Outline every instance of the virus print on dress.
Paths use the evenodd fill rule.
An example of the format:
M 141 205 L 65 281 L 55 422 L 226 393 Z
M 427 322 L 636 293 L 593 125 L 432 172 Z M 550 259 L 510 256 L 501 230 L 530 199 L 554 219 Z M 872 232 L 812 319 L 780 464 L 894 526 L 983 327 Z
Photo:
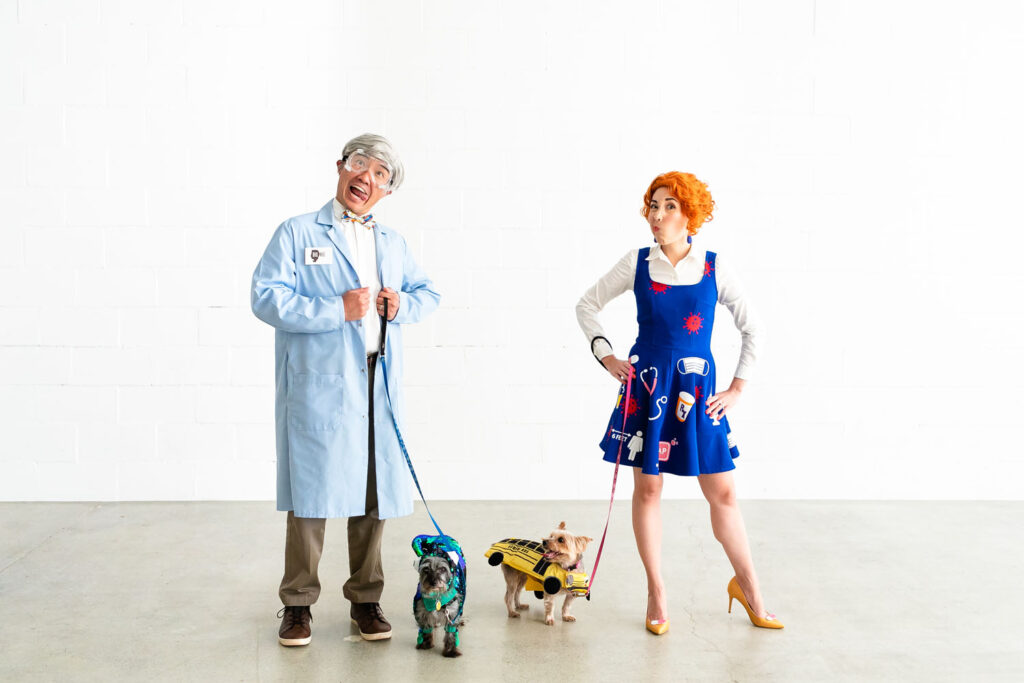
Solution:
M 700 385 L 696 386 L 694 391 L 695 401 L 700 402 L 703 397 L 703 391 Z
M 661 283 L 656 282 L 652 280 L 650 286 L 650 290 L 657 294 L 663 294 L 669 289 L 669 285 Z
M 631 396 L 629 400 L 627 411 L 627 417 L 635 414 L 638 412 L 639 408 L 636 398 Z
M 698 313 L 692 313 L 684 318 L 684 326 L 688 333 L 691 334 L 697 333 L 702 329 L 703 323 L 703 317 Z
M 706 260 L 704 268 L 704 277 L 710 277 L 713 271 L 714 271 L 714 267 L 711 260 Z

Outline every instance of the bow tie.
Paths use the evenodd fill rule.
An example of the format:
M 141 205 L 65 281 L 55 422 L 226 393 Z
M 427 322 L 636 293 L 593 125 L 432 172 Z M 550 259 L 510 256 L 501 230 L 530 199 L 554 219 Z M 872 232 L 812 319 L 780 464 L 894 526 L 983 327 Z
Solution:
M 365 216 L 361 217 L 346 209 L 342 216 L 340 218 L 341 221 L 348 221 L 361 224 L 367 229 L 372 229 L 375 225 L 372 214 L 366 214 Z

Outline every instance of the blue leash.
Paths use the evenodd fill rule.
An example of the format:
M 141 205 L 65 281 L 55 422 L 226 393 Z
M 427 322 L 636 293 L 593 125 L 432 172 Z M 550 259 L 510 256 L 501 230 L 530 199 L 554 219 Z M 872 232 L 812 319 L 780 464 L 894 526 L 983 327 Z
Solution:
M 428 514 L 439 535 L 446 536 L 431 513 L 416 474 L 403 438 L 400 431 L 389 390 L 385 346 L 388 315 L 388 298 L 384 299 L 384 314 L 382 322 L 379 357 L 383 373 L 386 396 L 399 443 L 411 475 Z M 371 395 L 370 400 L 374 400 Z
M 445 631 L 454 632 L 458 646 L 458 632 L 457 628 L 461 621 L 467 595 L 467 583 L 465 558 L 460 545 L 455 539 L 444 534 L 430 510 L 424 495 L 399 427 L 389 389 L 386 356 L 386 333 L 388 318 L 388 300 L 385 298 L 380 340 L 379 356 L 385 385 L 385 392 L 399 443 L 409 470 L 430 519 L 438 533 L 438 536 L 419 535 L 413 539 L 412 546 L 418 558 L 427 555 L 446 558 L 452 567 L 453 577 L 453 586 L 460 598 L 458 612 L 454 619 L 445 627 Z M 420 589 L 418 586 L 413 603 L 415 608 L 416 601 L 422 598 Z M 423 636 L 422 629 L 417 639 L 419 644 Z

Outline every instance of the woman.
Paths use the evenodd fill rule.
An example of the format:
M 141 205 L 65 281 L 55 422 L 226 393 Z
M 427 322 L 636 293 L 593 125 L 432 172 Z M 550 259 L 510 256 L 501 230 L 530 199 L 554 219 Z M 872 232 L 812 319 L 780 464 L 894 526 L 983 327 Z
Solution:
M 706 185 L 691 174 L 671 172 L 657 176 L 645 193 L 643 210 L 656 245 L 629 252 L 578 301 L 577 317 L 596 358 L 623 386 L 601 445 L 606 461 L 615 462 L 626 447 L 621 463 L 634 467 L 633 524 L 637 545 L 648 579 L 647 629 L 658 636 L 668 631 L 667 598 L 661 571 L 662 522 L 659 509 L 664 473 L 696 477 L 709 504 L 714 535 L 724 548 L 736 574 L 726 587 L 731 600 L 740 600 L 755 626 L 780 629 L 784 626 L 765 609 L 754 568 L 731 473 L 739 453 L 729 428 L 727 412 L 736 404 L 751 373 L 761 333 L 753 319 L 735 276 L 716 254 L 691 243 L 704 222 L 711 220 L 714 203 Z M 716 392 L 716 370 L 709 346 L 717 303 L 728 307 L 742 336 L 741 358 L 728 390 Z M 596 316 L 609 301 L 631 289 L 636 296 L 639 333 L 626 361 L 615 356 Z M 626 401 L 626 382 L 631 391 Z

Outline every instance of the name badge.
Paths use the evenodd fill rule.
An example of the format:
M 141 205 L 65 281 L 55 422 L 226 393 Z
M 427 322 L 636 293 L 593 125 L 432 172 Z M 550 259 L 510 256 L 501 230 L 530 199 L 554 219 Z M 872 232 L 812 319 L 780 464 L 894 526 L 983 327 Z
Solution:
M 305 265 L 328 265 L 333 263 L 333 250 L 329 247 L 305 247 Z

